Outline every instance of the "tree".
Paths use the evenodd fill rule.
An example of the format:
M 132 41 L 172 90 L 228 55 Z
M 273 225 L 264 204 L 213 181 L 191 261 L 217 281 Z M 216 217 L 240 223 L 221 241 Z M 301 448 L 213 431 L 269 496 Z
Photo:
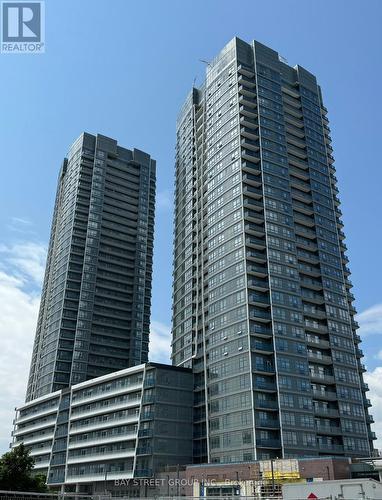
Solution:
M 21 444 L 10 451 L 4 454 L 0 459 L 0 490 L 30 491 L 41 492 L 47 491 L 47 488 L 45 484 L 45 477 L 40 474 L 33 475 L 34 458 L 30 456 L 30 450 L 23 444 Z

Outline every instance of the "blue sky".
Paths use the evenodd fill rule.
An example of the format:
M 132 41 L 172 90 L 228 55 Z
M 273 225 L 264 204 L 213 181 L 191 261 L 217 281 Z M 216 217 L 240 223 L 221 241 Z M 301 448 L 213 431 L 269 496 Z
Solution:
M 318 76 L 329 113 L 355 296 L 365 339 L 363 346 L 370 373 L 369 383 L 377 388 L 382 386 L 382 275 L 380 261 L 382 241 L 380 204 L 382 181 L 379 151 L 381 139 L 381 40 L 382 2 L 371 0 L 365 2 L 309 0 L 250 1 L 204 0 L 184 1 L 106 0 L 46 0 L 46 53 L 42 55 L 0 55 L 0 90 L 1 108 L 0 131 L 0 270 L 3 287 L 0 291 L 0 315 L 4 318 L 0 333 L 15 339 L 19 356 L 19 371 L 24 374 L 33 337 L 40 283 L 44 262 L 44 248 L 48 241 L 58 170 L 71 142 L 84 130 L 111 136 L 127 147 L 137 147 L 150 153 L 158 162 L 157 210 L 152 313 L 154 337 L 159 355 L 166 358 L 171 311 L 172 201 L 176 115 L 194 80 L 201 84 L 205 68 L 200 59 L 211 60 L 234 35 L 248 41 L 256 39 L 280 52 L 291 65 L 300 64 Z M 0 376 L 13 378 L 14 367 L 2 366 Z M 23 394 L 26 378 L 20 375 L 15 392 Z M 382 416 L 382 392 L 373 396 Z M 1 389 L 5 401 L 8 396 L 4 384 L 0 388 L 0 402 L 2 406 Z

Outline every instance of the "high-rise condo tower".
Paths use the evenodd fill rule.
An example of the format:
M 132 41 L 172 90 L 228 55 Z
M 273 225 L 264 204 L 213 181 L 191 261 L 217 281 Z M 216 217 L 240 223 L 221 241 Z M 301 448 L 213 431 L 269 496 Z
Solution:
M 273 50 L 257 42 L 247 43 L 235 38 L 206 66 L 206 82 L 199 88 L 193 88 L 182 108 L 177 123 L 172 357 L 174 365 L 193 368 L 195 380 L 194 405 L 194 462 L 234 462 L 268 458 L 323 455 L 371 456 L 375 436 L 370 429 L 369 401 L 365 395 L 367 388 L 362 375 L 365 370 L 359 345 L 348 264 L 327 114 L 315 76 L 300 66 L 291 67 Z
M 84 133 L 72 145 L 60 171 L 42 296 L 27 392 L 27 401 L 84 381 L 145 362 L 148 358 L 149 329 L 150 313 L 156 168 L 155 161 L 147 154 L 136 149 L 130 150 L 119 146 L 115 140 L 103 136 Z

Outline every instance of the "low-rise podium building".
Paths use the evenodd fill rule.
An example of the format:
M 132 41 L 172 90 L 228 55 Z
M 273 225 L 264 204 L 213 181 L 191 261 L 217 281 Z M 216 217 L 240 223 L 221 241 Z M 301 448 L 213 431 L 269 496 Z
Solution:
M 151 477 L 160 469 L 169 464 L 186 464 L 192 462 L 192 398 L 193 382 L 191 370 L 153 363 L 147 363 L 99 377 L 41 397 L 25 404 L 17 409 L 14 425 L 12 448 L 23 443 L 29 448 L 36 463 L 35 470 L 46 474 L 48 486 L 91 493 L 112 485 L 116 481 Z

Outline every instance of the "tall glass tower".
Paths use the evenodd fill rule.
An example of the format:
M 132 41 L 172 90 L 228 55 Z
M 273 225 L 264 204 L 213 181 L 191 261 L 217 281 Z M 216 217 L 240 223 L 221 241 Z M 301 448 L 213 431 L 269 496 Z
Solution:
M 60 171 L 44 282 L 27 392 L 27 401 L 83 381 L 148 361 L 149 336 L 156 169 L 155 161 L 142 151 L 122 148 L 112 138 L 84 133 L 72 145 Z
M 315 76 L 300 66 L 291 67 L 273 50 L 255 41 L 249 44 L 235 38 L 207 65 L 205 82 L 201 88 L 193 88 L 181 110 L 177 123 L 172 359 L 176 366 L 192 367 L 195 376 L 194 409 L 194 462 L 233 462 L 280 457 L 331 455 L 371 456 L 375 436 L 370 429 L 369 400 L 364 396 L 368 389 L 363 380 L 363 366 L 350 280 L 327 114 Z

